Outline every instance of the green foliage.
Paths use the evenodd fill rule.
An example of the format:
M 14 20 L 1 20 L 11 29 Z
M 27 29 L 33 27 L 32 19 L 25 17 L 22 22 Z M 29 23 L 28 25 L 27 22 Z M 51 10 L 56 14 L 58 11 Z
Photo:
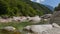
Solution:
M 60 11 L 60 2 L 59 4 L 56 8 L 55 6 L 55 11 Z
M 28 32 L 23 31 L 23 28 L 27 26 L 28 25 L 36 25 L 45 24 L 45 22 L 36 23 L 36 24 L 29 22 L 10 22 L 6 23 L 0 23 L 0 30 L 0 34 L 10 34 L 15 33 L 10 31 L 10 32 L 5 31 L 4 33 L 4 29 L 2 32 L 1 29 L 3 29 L 3 27 L 12 26 L 16 28 L 17 30 L 21 31 L 22 34 L 26 34 Z
M 0 15 L 15 16 L 32 16 L 39 15 L 40 16 L 47 13 L 51 13 L 51 10 L 50 10 L 46 7 L 44 5 L 33 2 L 29 0 L 0 0 Z

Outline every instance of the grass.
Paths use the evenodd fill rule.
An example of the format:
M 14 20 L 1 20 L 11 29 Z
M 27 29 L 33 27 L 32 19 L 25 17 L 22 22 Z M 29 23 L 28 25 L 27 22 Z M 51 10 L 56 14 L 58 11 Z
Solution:
M 34 23 L 26 22 L 21 22 L 23 23 L 17 22 L 10 22 L 8 23 L 0 23 L 0 29 L 2 29 L 4 27 L 8 26 L 12 26 L 16 28 L 18 30 L 22 30 L 23 28 L 24 27 L 28 25 L 32 25 Z M 4 32 L 0 32 L 0 34 L 2 34 Z
M 29 25 L 33 25 L 33 23 L 29 22 L 21 22 L 23 23 L 19 22 L 10 22 L 8 23 L 0 23 L 0 29 L 2 29 L 4 27 L 8 26 L 12 26 L 16 28 L 18 30 L 22 31 L 22 30 L 25 26 Z M 37 23 L 39 24 L 43 24 L 42 21 L 41 23 Z M 4 32 L 0 32 L 0 34 L 2 34 Z M 5 34 L 6 33 L 4 33 L 4 34 Z M 24 34 L 25 34 L 26 33 L 24 33 Z M 23 33 L 23 32 L 22 32 L 22 33 Z
M 26 22 L 21 22 L 23 23 L 17 22 L 10 22 L 8 23 L 0 23 L 0 29 L 7 26 L 12 26 L 18 29 L 20 29 L 22 27 L 29 25 L 33 24 L 32 23 Z

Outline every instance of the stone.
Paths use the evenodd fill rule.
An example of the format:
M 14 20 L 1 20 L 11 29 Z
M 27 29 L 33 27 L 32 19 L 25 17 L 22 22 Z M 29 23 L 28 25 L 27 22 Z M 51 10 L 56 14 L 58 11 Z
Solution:
M 7 26 L 2 29 L 9 31 L 13 31 L 17 29 L 16 28 L 11 26 Z
M 56 23 L 60 25 L 60 11 L 55 11 L 52 16 L 50 20 L 51 25 L 52 23 Z

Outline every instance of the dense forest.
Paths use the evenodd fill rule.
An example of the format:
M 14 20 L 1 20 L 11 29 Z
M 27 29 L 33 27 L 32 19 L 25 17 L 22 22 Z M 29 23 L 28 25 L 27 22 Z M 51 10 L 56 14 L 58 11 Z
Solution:
M 44 14 L 51 13 L 52 13 L 52 11 L 43 5 L 35 2 L 33 2 L 29 0 L 0 0 L 0 16 L 32 16 L 39 15 L 40 16 Z
M 55 6 L 55 11 L 60 11 L 60 2 L 59 4 L 56 8 Z

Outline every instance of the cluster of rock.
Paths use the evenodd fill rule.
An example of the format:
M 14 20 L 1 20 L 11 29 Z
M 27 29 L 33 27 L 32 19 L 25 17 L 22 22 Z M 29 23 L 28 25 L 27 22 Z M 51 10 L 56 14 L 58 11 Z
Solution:
M 41 21 L 41 18 L 39 16 L 31 17 L 27 16 L 29 17 L 23 17 L 25 16 L 21 17 L 17 17 L 9 18 L 3 19 L 5 18 L 0 18 L 0 22 L 31 22 L 36 23 Z
M 46 14 L 42 16 L 41 15 L 42 21 L 43 22 L 50 23 L 50 22 L 52 15 L 53 14 Z
M 60 34 L 60 26 L 58 24 L 54 23 L 52 24 L 47 24 L 37 25 L 33 25 L 27 26 L 23 28 L 24 31 L 28 31 L 27 32 L 26 34 Z M 14 32 L 14 34 L 21 34 L 20 31 L 18 31 L 15 27 L 9 26 L 5 26 L 7 27 L 3 27 L 2 30 L 5 31 L 10 32 Z
M 48 21 L 52 14 L 47 14 L 40 17 L 38 16 L 31 17 L 29 16 L 26 17 L 24 16 L 19 17 L 7 18 L 0 18 L 0 22 L 14 22 L 12 21 L 21 22 L 26 22 L 26 21 L 34 23 L 38 23 L 44 20 L 44 21 Z
M 24 27 L 24 30 L 27 31 L 29 32 L 27 33 L 34 34 L 60 34 L 60 26 L 58 24 L 54 23 L 53 24 L 49 24 L 37 25 L 32 25 Z
M 54 23 L 52 22 L 59 24 L 60 26 L 60 11 L 54 11 L 53 15 L 50 20 L 50 23 Z

